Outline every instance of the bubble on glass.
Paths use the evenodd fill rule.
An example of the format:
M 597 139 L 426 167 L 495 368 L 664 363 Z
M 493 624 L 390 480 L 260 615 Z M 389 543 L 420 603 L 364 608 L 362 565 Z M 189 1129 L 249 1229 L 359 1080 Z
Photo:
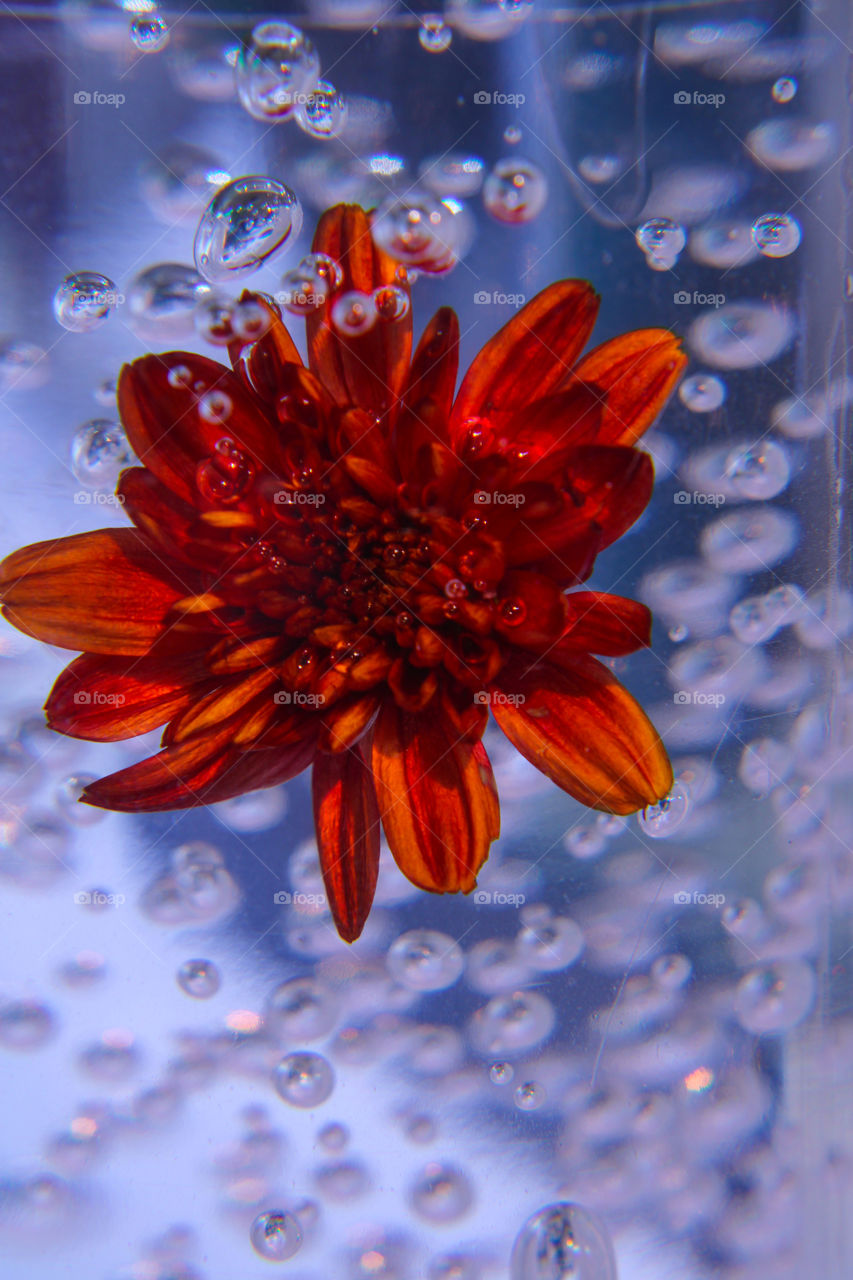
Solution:
M 772 96 L 777 103 L 788 103 L 793 99 L 797 92 L 798 84 L 795 78 L 786 76 L 777 79 L 774 83 L 771 89 Z
M 516 942 L 519 954 L 525 964 L 536 971 L 545 972 L 559 971 L 572 965 L 582 953 L 584 941 L 583 932 L 573 919 L 566 917 L 554 916 L 545 921 L 527 925 L 519 932 Z
M 751 19 L 731 22 L 699 22 L 693 21 L 660 23 L 655 31 L 654 48 L 656 56 L 671 66 L 684 66 L 704 62 L 710 58 L 719 59 L 742 55 L 764 35 L 768 24 Z
M 726 387 L 724 382 L 715 375 L 700 372 L 689 376 L 682 381 L 678 390 L 679 397 L 684 405 L 693 412 L 700 413 L 712 412 L 721 407 L 726 397 Z
M 222 293 L 211 291 L 198 304 L 193 313 L 193 324 L 198 335 L 213 346 L 226 346 L 235 338 L 234 319 L 235 303 Z M 173 367 L 168 376 L 171 381 L 173 374 L 177 379 L 179 370 L 187 369 L 182 365 Z
M 749 573 L 768 568 L 782 560 L 793 550 L 798 540 L 798 523 L 791 513 L 769 506 L 729 512 L 704 527 L 700 535 L 700 549 L 713 569 L 726 573 Z
M 463 199 L 476 195 L 482 187 L 485 174 L 485 164 L 481 157 L 464 153 L 451 152 L 445 155 L 437 155 L 426 158 L 421 164 L 418 171 L 421 184 L 438 197 L 451 196 Z
M 473 1204 L 473 1191 L 468 1177 L 460 1168 L 448 1163 L 429 1162 L 415 1179 L 409 1190 L 409 1201 L 414 1212 L 424 1220 L 434 1223 L 447 1223 L 457 1221 L 466 1214 Z
M 726 463 L 726 472 L 736 492 L 742 497 L 755 500 L 764 500 L 775 497 L 786 488 L 790 479 L 790 463 L 788 453 L 783 445 L 767 438 L 755 443 L 736 446 L 729 454 Z
M 523 136 L 522 131 L 517 125 L 510 125 L 505 128 L 503 135 L 503 141 L 509 145 L 516 145 L 521 141 Z
M 616 1260 L 606 1227 L 597 1215 L 575 1203 L 559 1202 L 543 1208 L 529 1218 L 521 1229 L 513 1245 L 509 1269 L 510 1280 L 617 1280 Z
M 591 825 L 581 824 L 568 831 L 563 840 L 563 845 L 572 856 L 580 860 L 591 860 L 598 857 L 605 852 L 607 845 L 607 839 L 605 835 L 597 825 Z
M 770 169 L 782 173 L 795 172 L 815 167 L 827 161 L 835 151 L 836 139 L 834 128 L 828 123 L 814 124 L 802 119 L 788 118 L 767 120 L 750 130 L 745 139 L 747 148 L 760 163 Z
M 106 419 L 93 419 L 79 428 L 72 439 L 70 450 L 71 468 L 76 479 L 87 488 L 95 490 L 113 489 L 122 470 L 131 464 L 133 455 L 121 425 L 117 422 Z
M 658 217 L 647 221 L 638 227 L 635 236 L 636 242 L 646 256 L 647 264 L 655 270 L 668 270 L 674 267 L 686 243 L 686 233 L 683 227 L 670 218 Z
M 319 80 L 313 90 L 298 104 L 295 116 L 297 124 L 308 136 L 320 139 L 326 139 L 338 136 L 344 129 L 347 117 L 347 105 L 341 93 L 329 81 Z
M 768 795 L 776 786 L 785 781 L 792 771 L 794 763 L 794 753 L 787 744 L 771 737 L 763 737 L 747 744 L 742 751 L 738 767 L 738 776 L 745 787 L 756 795 Z
M 97 780 L 97 775 L 86 773 L 75 773 L 65 777 L 58 785 L 55 796 L 56 806 L 66 820 L 76 826 L 84 827 L 94 825 L 103 820 L 107 815 L 106 811 L 97 809 L 97 807 L 80 802 L 84 789 Z
M 545 1102 L 547 1098 L 547 1092 L 542 1084 L 531 1079 L 518 1085 L 514 1091 L 513 1100 L 516 1107 L 523 1111 L 531 1111 L 539 1109 Z
M 130 37 L 133 44 L 138 51 L 145 54 L 158 52 L 166 47 L 169 42 L 170 34 L 168 25 L 163 17 L 155 12 L 138 13 L 133 19 L 130 26 Z
M 532 7 L 530 0 L 447 0 L 446 17 L 453 29 L 473 40 L 486 41 L 501 40 L 515 31 L 528 15 Z
M 619 177 L 624 168 L 624 163 L 619 155 L 590 153 L 581 158 L 578 164 L 578 172 L 585 181 L 593 185 L 603 185 L 611 183 Z
M 668 991 L 678 990 L 686 985 L 692 975 L 692 964 L 688 957 L 680 953 L 661 955 L 653 963 L 650 970 L 650 976 L 654 985 Z
M 284 21 L 267 21 L 254 28 L 248 46 L 241 48 L 234 68 L 238 95 L 243 108 L 254 118 L 266 122 L 274 122 L 288 118 L 296 109 L 302 97 L 310 93 L 317 84 L 320 70 L 319 58 L 311 41 L 297 28 Z
M 378 314 L 374 296 L 352 290 L 341 294 L 333 302 L 330 313 L 331 323 L 341 336 L 348 338 L 358 337 L 370 331 L 378 319 Z
M 217 993 L 221 985 L 221 975 L 216 965 L 208 959 L 191 959 L 182 963 L 177 972 L 177 983 L 185 993 L 196 999 L 208 999 Z
M 278 1209 L 260 1213 L 253 1221 L 250 1231 L 250 1240 L 255 1252 L 263 1259 L 273 1261 L 284 1261 L 294 1256 L 301 1247 L 303 1239 L 302 1230 L 297 1219 L 291 1214 Z
M 336 1121 L 323 1126 L 317 1135 L 319 1143 L 326 1152 L 337 1153 L 346 1147 L 350 1139 L 350 1133 L 346 1126 Z
M 327 1100 L 333 1091 L 335 1082 L 334 1071 L 326 1058 L 314 1052 L 302 1051 L 287 1054 L 276 1067 L 274 1075 L 274 1085 L 279 1095 L 291 1105 L 301 1108 L 314 1108 Z
M 496 996 L 474 1015 L 470 1025 L 471 1042 L 477 1051 L 491 1058 L 497 1055 L 510 1056 L 532 1049 L 546 1039 L 554 1028 L 556 1015 L 553 1005 L 545 996 L 535 991 L 516 991 Z
M 413 190 L 401 197 L 392 194 L 372 214 L 371 229 L 375 243 L 393 258 L 407 266 L 428 272 L 442 272 L 455 262 L 460 252 L 459 236 L 462 226 L 453 209 L 429 194 Z
M 267 1024 L 273 1033 L 288 1041 L 310 1041 L 326 1036 L 336 1024 L 340 1010 L 339 1000 L 332 988 L 312 977 L 302 977 L 288 980 L 275 988 L 269 996 L 265 1010 Z
M 178 263 L 161 263 L 138 272 L 128 287 L 126 298 L 128 310 L 133 322 L 140 328 L 153 330 L 158 338 L 179 337 L 192 332 L 194 311 L 199 302 L 211 292 L 211 287 L 194 268 Z
M 524 982 L 530 972 L 519 955 L 517 949 L 508 938 L 483 939 L 473 946 L 467 956 L 466 983 L 473 989 L 489 995 L 514 989 Z
M 197 216 L 219 188 L 231 181 L 231 175 L 225 170 L 220 160 L 210 151 L 187 143 L 177 142 L 166 147 L 159 153 L 147 159 L 141 171 L 141 186 L 143 194 L 152 211 L 160 220 L 169 225 Z
M 787 437 L 793 439 L 810 439 L 823 435 L 831 426 L 831 415 L 827 410 L 827 406 L 811 396 L 805 395 L 786 398 L 778 402 L 771 411 L 771 425 Z
M 813 1007 L 816 991 L 816 979 L 812 966 L 804 960 L 785 960 L 772 965 L 757 967 L 745 975 L 737 986 L 734 996 L 734 1012 L 743 1029 L 755 1034 L 771 1034 L 791 1030 L 805 1019 Z
M 49 363 L 44 349 L 33 343 L 5 335 L 0 335 L 0 392 L 32 390 L 44 384 L 49 374 Z
M 668 838 L 677 831 L 686 817 L 690 806 L 689 789 L 684 782 L 676 780 L 668 794 L 660 801 L 643 809 L 637 820 L 640 827 L 646 836 L 657 839 Z
M 128 1031 L 121 1029 L 111 1029 L 103 1033 L 99 1040 L 90 1045 L 80 1054 L 79 1061 L 81 1068 L 95 1078 L 108 1083 L 122 1083 L 131 1077 L 139 1067 L 141 1060 L 141 1055 L 132 1035 Z
M 452 937 L 434 930 L 418 929 L 401 934 L 389 949 L 386 962 L 389 973 L 403 985 L 417 991 L 434 991 L 447 989 L 457 982 L 463 971 L 465 960 L 462 950 Z
M 759 250 L 752 237 L 751 224 L 742 221 L 732 220 L 714 223 L 694 229 L 690 234 L 688 248 L 691 257 L 699 263 L 727 271 L 747 264 L 759 258 Z
M 113 281 L 99 273 L 86 271 L 67 276 L 54 294 L 53 309 L 56 320 L 66 329 L 73 332 L 89 332 L 99 327 L 107 318 L 120 297 Z
M 770 258 L 780 258 L 788 256 L 796 250 L 801 240 L 801 230 L 798 222 L 792 215 L 783 213 L 766 213 L 757 218 L 751 228 L 752 238 L 761 255 Z
M 767 364 L 778 358 L 792 343 L 796 330 L 792 314 L 784 306 L 760 302 L 727 303 L 716 309 L 704 312 L 690 326 L 687 337 L 689 345 L 697 357 L 713 367 L 721 369 L 745 369 Z
M 201 217 L 194 240 L 194 259 L 198 270 L 208 281 L 219 282 L 241 279 L 255 270 L 297 237 L 302 224 L 302 206 L 290 188 L 270 177 L 257 175 L 237 179 L 220 188 Z
M 235 831 L 244 833 L 268 830 L 278 825 L 287 811 L 287 795 L 284 789 L 273 787 L 251 792 L 211 805 L 211 810 L 224 825 Z
M 515 1072 L 511 1064 L 507 1062 L 493 1063 L 489 1070 L 489 1076 L 492 1083 L 499 1086 L 507 1085 L 512 1082 Z
M 483 203 L 490 215 L 500 222 L 511 225 L 524 224 L 534 220 L 545 206 L 548 195 L 548 187 L 544 172 L 530 161 L 516 157 L 499 160 L 486 178 L 483 187 Z
M 802 614 L 795 623 L 796 634 L 801 643 L 811 649 L 826 651 L 840 646 L 853 630 L 853 594 L 839 587 L 817 589 L 807 595 L 803 604 Z
M 421 47 L 430 53 L 437 54 L 445 51 L 451 46 L 453 33 L 452 28 L 445 22 L 440 14 L 425 14 L 420 20 L 418 37 Z
M 240 46 L 225 42 L 214 33 L 209 40 L 198 31 L 191 43 L 173 50 L 168 63 L 168 70 L 177 89 L 189 97 L 202 102 L 227 102 L 235 97 L 235 77 L 234 70 Z
M 35 1000 L 4 1000 L 0 1005 L 0 1048 L 20 1050 L 31 1050 L 39 1048 L 52 1038 L 57 1028 L 54 1014 L 46 1004 Z

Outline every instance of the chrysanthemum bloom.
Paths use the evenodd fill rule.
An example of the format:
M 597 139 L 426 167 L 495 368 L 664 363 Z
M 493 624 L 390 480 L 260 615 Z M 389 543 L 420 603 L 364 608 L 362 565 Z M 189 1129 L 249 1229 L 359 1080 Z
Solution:
M 685 362 L 675 338 L 662 329 L 631 332 L 580 356 L 595 322 L 598 299 L 589 283 L 566 279 L 543 290 L 483 347 L 456 393 L 458 321 L 444 308 L 429 323 L 412 358 L 412 319 L 399 294 L 379 295 L 380 317 L 368 332 L 347 337 L 331 297 L 307 319 L 307 369 L 279 316 L 266 306 L 269 328 L 256 342 L 231 344 L 233 371 L 197 354 L 149 355 L 124 368 L 117 391 L 122 422 L 141 466 L 123 472 L 117 488 L 134 528 L 100 530 L 26 547 L 6 559 L 0 578 L 5 616 L 21 630 L 52 644 L 83 652 L 59 676 L 45 708 L 52 729 L 98 742 L 124 739 L 166 724 L 161 752 L 87 787 L 84 800 L 105 808 L 139 812 L 196 806 L 288 780 L 312 764 L 316 837 L 331 910 L 344 939 L 359 936 L 375 893 L 381 824 L 396 862 L 413 883 L 432 892 L 470 891 L 500 827 L 493 771 L 481 742 L 489 712 L 520 753 L 584 805 L 624 815 L 661 800 L 673 783 L 667 754 L 643 710 L 595 655 L 622 656 L 650 643 L 650 613 L 631 599 L 573 589 L 589 577 L 596 556 L 634 523 L 649 501 L 654 476 L 650 457 L 632 447 L 665 402 Z M 341 205 L 322 216 L 313 248 L 341 265 L 340 293 L 402 287 L 399 268 L 373 245 L 365 212 Z

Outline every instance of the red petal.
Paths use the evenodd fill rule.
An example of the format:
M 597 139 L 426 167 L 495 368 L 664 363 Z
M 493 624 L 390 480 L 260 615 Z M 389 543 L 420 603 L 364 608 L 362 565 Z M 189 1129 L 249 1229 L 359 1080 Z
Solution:
M 166 615 L 175 601 L 198 588 L 197 577 L 188 573 L 179 580 L 171 568 L 149 551 L 141 535 L 134 529 L 106 529 L 30 545 L 15 552 L 0 565 L 0 591 L 4 615 L 16 628 L 45 642 L 66 648 L 105 654 L 143 655 L 167 628 Z
M 69 664 L 56 680 L 45 707 L 48 725 L 56 731 L 70 736 L 93 741 L 115 741 L 133 737 L 160 726 L 185 709 L 206 690 L 211 677 L 202 652 L 168 657 L 131 659 L 84 654 Z
M 87 786 L 83 797 L 86 802 L 102 808 L 130 812 L 166 811 L 213 803 L 253 790 L 287 781 L 308 766 L 315 752 L 314 733 L 289 746 L 243 752 L 229 745 L 233 730 L 226 728 L 210 734 L 203 734 L 161 751 L 156 755 Z
M 301 356 L 280 314 L 263 298 L 249 291 L 244 291 L 239 300 L 241 304 L 254 304 L 265 314 L 268 327 L 261 337 L 256 339 L 235 338 L 228 346 L 228 353 L 235 371 L 240 372 L 241 355 L 251 346 L 251 364 L 259 371 L 264 367 L 270 368 L 283 363 L 295 363 L 301 365 Z
M 424 445 L 448 443 L 447 428 L 455 391 L 458 366 L 459 325 L 455 312 L 449 308 L 442 308 L 432 318 L 422 336 L 415 353 L 403 396 L 403 405 L 394 435 L 394 445 L 401 475 L 406 479 L 414 479 L 419 452 Z
M 334 297 L 306 319 L 310 367 L 340 406 L 352 405 L 382 416 L 394 407 L 403 387 L 411 352 L 412 329 L 411 308 L 402 319 L 392 321 L 378 320 L 368 332 L 358 337 L 344 338 L 332 325 L 330 315 L 334 301 Z M 338 205 L 324 213 L 319 221 L 312 248 L 333 258 L 344 272 L 340 293 L 355 291 L 369 295 L 380 286 L 395 283 L 402 288 L 397 278 L 397 264 L 374 245 L 367 214 L 357 205 Z
M 513 701 L 492 700 L 492 711 L 501 729 L 524 757 L 580 802 L 595 809 L 622 814 L 634 812 L 662 799 L 672 787 L 672 770 L 664 746 L 641 707 L 605 666 L 591 658 L 578 655 L 571 667 L 561 668 L 544 661 L 528 666 L 522 657 L 507 664 L 495 685 L 504 694 L 513 695 Z
M 467 892 L 476 885 L 476 874 L 487 857 L 491 841 L 499 835 L 499 806 L 493 776 L 483 745 L 459 738 L 454 728 L 430 711 L 414 715 L 400 710 L 389 698 L 382 709 L 374 731 L 373 768 L 383 825 L 389 846 L 401 870 L 417 886 L 435 892 Z
M 578 651 L 607 656 L 623 656 L 650 645 L 652 618 L 650 610 L 637 601 L 605 593 L 593 592 L 573 592 L 566 598 L 569 611 L 569 618 L 565 633 L 558 642 L 548 653 L 548 659 L 562 664 L 563 658 L 568 665 L 575 661 Z
M 130 442 L 140 461 L 178 496 L 193 506 L 203 503 L 196 481 L 198 464 L 211 458 L 218 440 L 230 437 L 256 468 L 276 471 L 281 462 L 277 429 L 265 415 L 259 403 L 234 373 L 213 361 L 196 354 L 176 352 L 141 358 L 121 371 L 118 388 L 119 412 Z M 208 422 L 199 413 L 199 400 L 206 392 L 215 391 L 227 395 L 232 406 L 223 421 Z M 169 374 L 183 366 L 189 373 L 175 385 L 169 381 Z
M 587 281 L 567 280 L 554 283 L 536 296 L 501 329 L 481 350 L 469 368 L 454 406 L 451 432 L 455 443 L 461 442 L 465 432 L 465 420 L 475 416 L 488 416 L 493 409 L 500 411 L 519 409 L 554 390 L 566 377 L 592 331 L 598 308 L 599 298 Z
M 586 523 L 593 522 L 602 530 L 602 547 L 608 546 L 632 526 L 645 509 L 652 495 L 654 479 L 654 469 L 650 456 L 638 450 L 617 446 L 584 446 L 573 454 L 567 468 L 567 487 L 577 505 L 576 517 Z
M 520 646 L 541 648 L 554 644 L 565 631 L 567 610 L 566 599 L 559 587 L 552 579 L 542 574 L 530 571 L 514 570 L 506 574 L 499 587 L 499 599 L 494 628 L 506 638 Z
M 649 329 L 630 332 L 604 343 L 591 351 L 581 360 L 574 371 L 574 377 L 597 386 L 606 397 L 598 440 L 602 444 L 631 445 L 642 435 L 662 410 L 687 362 L 678 339 L 666 330 Z
M 345 941 L 352 942 L 360 936 L 373 901 L 378 874 L 380 843 L 380 820 L 373 779 L 358 750 L 348 750 L 335 754 L 317 753 L 312 773 L 312 787 L 316 835 L 325 888 L 338 932 Z
M 535 401 L 525 408 L 514 413 L 506 424 L 499 428 L 501 450 L 510 458 L 513 483 L 552 481 L 559 476 L 574 450 L 582 445 L 594 443 L 599 435 L 602 413 L 602 398 L 595 388 L 576 383 L 571 388 Z

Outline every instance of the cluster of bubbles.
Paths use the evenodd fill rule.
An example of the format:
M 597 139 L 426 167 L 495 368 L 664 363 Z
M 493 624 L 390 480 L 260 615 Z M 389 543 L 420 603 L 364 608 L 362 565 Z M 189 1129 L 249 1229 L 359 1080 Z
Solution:
M 658 271 L 672 270 L 686 244 L 686 234 L 684 228 L 671 219 L 660 217 L 648 220 L 637 229 L 635 238 L 638 245 L 645 255 L 647 264 L 651 269 Z
M 313 138 L 326 139 L 340 135 L 346 120 L 346 103 L 331 83 L 320 78 L 320 59 L 312 42 L 301 30 L 284 21 L 275 20 L 262 23 L 254 28 L 248 44 L 241 48 L 235 62 L 236 87 L 240 103 L 253 118 L 269 124 L 294 119 L 302 130 Z

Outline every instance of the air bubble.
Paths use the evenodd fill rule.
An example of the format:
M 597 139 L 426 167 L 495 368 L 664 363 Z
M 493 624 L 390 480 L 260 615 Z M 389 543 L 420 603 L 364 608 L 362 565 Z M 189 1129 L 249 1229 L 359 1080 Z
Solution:
M 785 119 L 768 120 L 753 128 L 746 136 L 746 145 L 760 163 L 772 170 L 780 172 L 794 172 L 814 167 L 829 159 L 835 148 L 835 134 L 831 125 L 824 123 L 815 124 L 789 117 Z
M 793 99 L 797 92 L 798 86 L 796 79 L 789 77 L 781 77 L 774 82 L 771 91 L 772 96 L 776 102 L 784 104 L 789 102 Z
M 395 321 L 403 318 L 408 314 L 410 307 L 409 296 L 405 290 L 395 285 L 385 285 L 376 289 L 372 295 L 373 303 L 380 321 Z
M 397 261 L 411 267 L 429 272 L 446 270 L 457 258 L 460 250 L 459 236 L 462 228 L 452 209 L 429 195 L 412 191 L 403 197 L 392 196 L 382 203 L 372 216 L 371 229 L 375 243 Z
M 326 1058 L 314 1052 L 305 1051 L 287 1054 L 276 1067 L 274 1075 L 274 1085 L 279 1095 L 291 1105 L 301 1108 L 314 1108 L 327 1100 L 333 1091 L 335 1082 L 334 1072 Z
M 298 106 L 295 117 L 298 125 L 309 136 L 320 139 L 334 138 L 341 133 L 346 122 L 347 110 L 344 98 L 332 84 L 321 79 L 315 87 Z
M 118 299 L 115 283 L 105 276 L 94 272 L 82 272 L 67 276 L 57 290 L 53 300 L 53 309 L 56 320 L 67 330 L 75 332 L 89 332 L 97 328 L 105 321 Z
M 754 1034 L 776 1033 L 790 1030 L 804 1020 L 812 1008 L 816 991 L 816 979 L 811 965 L 801 960 L 786 960 L 769 966 L 752 969 L 738 984 L 734 997 L 734 1008 L 737 1019 L 746 1030 Z
M 593 185 L 602 185 L 614 182 L 623 170 L 623 162 L 619 156 L 607 154 L 590 154 L 581 158 L 578 164 L 578 172 L 585 181 Z
M 437 14 L 427 14 L 422 17 L 418 35 L 419 42 L 424 50 L 430 53 L 437 54 L 445 51 L 451 46 L 453 33 L 451 27 L 445 23 L 441 15 Z
M 689 807 L 689 791 L 685 784 L 676 780 L 668 795 L 659 802 L 645 808 L 638 817 L 638 824 L 647 836 L 658 839 L 667 838 L 675 832 L 682 823 L 687 815 Z
M 132 462 L 132 452 L 120 423 L 103 419 L 96 419 L 88 422 L 78 429 L 71 442 L 71 468 L 76 479 L 86 487 L 95 490 L 113 489 L 121 471 Z
M 253 1221 L 250 1232 L 251 1243 L 257 1254 L 264 1259 L 274 1261 L 284 1261 L 294 1256 L 299 1250 L 302 1244 L 302 1231 L 296 1218 L 289 1213 L 281 1211 L 267 1211 L 257 1216 Z
M 645 254 L 649 265 L 654 269 L 664 270 L 673 268 L 686 242 L 686 234 L 683 227 L 669 218 L 660 217 L 651 219 L 640 226 L 635 233 L 636 242 Z
M 402 934 L 390 947 L 386 963 L 391 976 L 408 988 L 418 991 L 430 991 L 443 990 L 453 985 L 461 976 L 464 966 L 464 956 L 460 947 L 450 936 L 433 930 L 419 929 Z
M 712 412 L 721 407 L 726 397 L 726 387 L 724 382 L 713 374 L 697 373 L 684 379 L 680 385 L 678 393 L 681 400 L 691 412 L 702 413 Z
M 158 339 L 178 337 L 193 331 L 193 312 L 200 301 L 210 293 L 210 286 L 194 268 L 176 263 L 162 263 L 145 269 L 136 275 L 128 287 L 126 299 L 129 313 L 136 325 L 151 329 Z
M 421 1218 L 434 1223 L 445 1223 L 457 1221 L 469 1210 L 473 1201 L 473 1193 L 468 1179 L 464 1172 L 451 1164 L 428 1163 L 410 1188 L 409 1198 L 412 1208 Z
M 320 69 L 319 58 L 313 45 L 298 29 L 283 21 L 263 22 L 253 30 L 249 45 L 240 51 L 234 68 L 239 101 L 253 118 L 267 122 L 282 120 L 293 114 L 302 95 L 310 93 L 317 83 Z
M 203 421 L 213 425 L 222 424 L 227 420 L 233 410 L 233 403 L 230 397 L 224 392 L 218 389 L 214 389 L 200 396 L 198 404 L 198 412 Z
M 297 236 L 302 224 L 302 207 L 295 195 L 283 184 L 268 176 L 249 176 L 229 183 L 218 191 L 201 217 L 194 240 L 194 256 L 197 269 L 208 280 L 216 282 L 240 279 L 251 273 Z
M 133 45 L 142 53 L 155 53 L 165 48 L 169 41 L 170 32 L 166 22 L 158 13 L 144 13 L 136 16 L 131 23 L 130 30 L 130 35 Z
M 483 190 L 483 199 L 486 210 L 497 220 L 510 225 L 523 224 L 534 220 L 544 208 L 548 195 L 548 186 L 543 172 L 529 161 L 515 157 L 498 161 L 486 179 Z
M 790 478 L 790 463 L 785 448 L 772 440 L 766 439 L 757 443 L 737 447 L 730 452 L 726 461 L 726 475 L 731 480 L 733 489 L 742 497 L 757 500 L 765 500 L 775 497 L 786 488 Z
M 479 157 L 462 153 L 452 153 L 426 158 L 419 167 L 419 181 L 438 197 L 452 196 L 463 199 L 476 195 L 483 183 L 485 172 L 484 161 Z
M 542 1209 L 527 1220 L 515 1240 L 510 1261 L 510 1280 L 617 1280 L 616 1262 L 606 1227 L 598 1217 L 579 1205 L 569 1202 L 560 1202 Z
M 190 996 L 197 999 L 208 999 L 217 993 L 221 985 L 221 976 L 216 964 L 206 959 L 192 959 L 184 962 L 177 971 L 177 984 Z
M 349 338 L 357 337 L 369 332 L 378 319 L 377 309 L 374 297 L 357 291 L 349 291 L 338 296 L 332 305 L 330 315 L 333 326 L 342 336 Z
M 726 304 L 713 311 L 707 311 L 691 324 L 688 334 L 688 342 L 697 356 L 712 367 L 723 369 L 748 369 L 773 362 L 791 343 L 796 335 L 792 314 L 782 306 L 764 303 L 750 302 Z
M 516 1087 L 513 1097 L 515 1105 L 519 1110 L 526 1111 L 536 1110 L 543 1105 L 546 1100 L 547 1095 L 543 1086 L 535 1081 L 526 1081 Z
M 28 390 L 37 388 L 46 381 L 49 371 L 49 366 L 44 349 L 26 341 L 0 335 L 0 393 L 4 394 L 9 391 Z
M 788 214 L 767 213 L 761 216 L 753 223 L 751 230 L 752 239 L 761 254 L 769 258 L 780 258 L 788 256 L 796 250 L 801 240 L 801 229 L 795 218 Z

